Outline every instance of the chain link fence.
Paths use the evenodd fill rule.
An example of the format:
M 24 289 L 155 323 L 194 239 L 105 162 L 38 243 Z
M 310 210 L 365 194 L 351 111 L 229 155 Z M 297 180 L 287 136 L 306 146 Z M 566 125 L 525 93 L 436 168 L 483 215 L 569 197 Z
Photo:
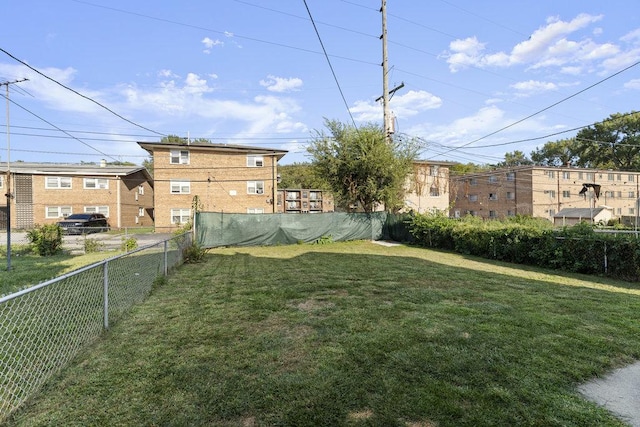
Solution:
M 184 259 L 184 249 L 192 245 L 192 234 L 186 233 L 83 268 L 16 293 L 0 298 L 0 423 L 32 395 L 53 375 L 63 367 L 113 323 L 120 319 L 132 306 L 144 300 L 149 294 L 157 279 L 167 275 L 169 270 L 181 264 Z

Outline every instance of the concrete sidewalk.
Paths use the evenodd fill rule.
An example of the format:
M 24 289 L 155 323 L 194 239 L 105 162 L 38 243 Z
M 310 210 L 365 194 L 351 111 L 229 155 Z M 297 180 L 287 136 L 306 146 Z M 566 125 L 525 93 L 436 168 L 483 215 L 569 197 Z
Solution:
M 589 382 L 580 386 L 578 390 L 588 399 L 606 408 L 633 427 L 640 427 L 640 361 L 635 364 L 615 370 L 606 376 Z

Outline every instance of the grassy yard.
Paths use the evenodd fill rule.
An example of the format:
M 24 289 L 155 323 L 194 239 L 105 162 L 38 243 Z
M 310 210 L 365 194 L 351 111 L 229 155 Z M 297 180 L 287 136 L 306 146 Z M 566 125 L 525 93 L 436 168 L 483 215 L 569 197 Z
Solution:
M 98 252 L 81 255 L 71 255 L 66 253 L 47 257 L 42 257 L 31 253 L 27 246 L 12 245 L 11 270 L 7 272 L 6 246 L 0 248 L 0 296 L 7 295 L 22 289 L 41 283 L 90 264 L 118 255 L 118 252 Z
M 50 383 L 6 423 L 11 426 L 63 425 L 174 426 L 450 426 L 623 426 L 620 421 L 576 393 L 577 384 L 640 358 L 640 286 L 467 258 L 459 255 L 405 246 L 383 247 L 366 241 L 333 244 L 217 249 L 209 252 L 205 262 L 181 267 L 143 303 Z

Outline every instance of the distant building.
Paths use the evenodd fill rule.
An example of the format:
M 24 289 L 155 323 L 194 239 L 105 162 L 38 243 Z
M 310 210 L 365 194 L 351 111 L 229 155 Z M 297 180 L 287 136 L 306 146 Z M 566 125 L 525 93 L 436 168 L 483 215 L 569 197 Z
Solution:
M 330 192 L 317 189 L 283 189 L 277 191 L 277 212 L 282 213 L 314 213 L 333 212 L 335 208 L 332 194 Z
M 11 227 L 18 229 L 30 229 L 37 225 L 55 223 L 71 214 L 95 212 L 104 214 L 108 219 L 109 225 L 114 228 L 154 225 L 154 213 L 153 209 L 154 189 L 152 178 L 143 166 L 119 166 L 109 165 L 103 160 L 99 165 L 87 164 L 32 163 L 16 162 L 9 165 L 11 189 L 7 188 L 7 164 L 0 165 L 0 190 L 2 194 L 11 193 L 13 197 L 11 203 Z M 0 205 L 0 229 L 7 229 L 7 214 L 6 205 Z
M 450 199 L 451 207 L 450 216 L 457 217 L 472 215 L 488 219 L 522 215 L 544 218 L 554 222 L 557 213 L 566 208 L 587 208 L 594 209 L 600 207 L 608 208 L 615 219 L 625 216 L 637 216 L 638 212 L 639 183 L 640 173 L 633 172 L 564 167 L 521 166 L 450 177 Z
M 434 212 L 438 211 L 448 214 L 450 200 L 449 195 L 450 185 L 449 187 L 450 172 L 449 168 L 456 163 L 451 162 L 437 161 L 421 161 L 414 161 L 412 171 L 407 178 L 405 188 L 407 192 L 405 195 L 405 210 L 412 210 L 418 213 Z
M 554 215 L 553 220 L 554 225 L 559 226 L 571 226 L 581 222 L 596 223 L 594 224 L 602 223 L 606 224 L 613 216 L 610 208 L 600 207 L 598 208 L 566 208 L 561 210 L 556 214 Z

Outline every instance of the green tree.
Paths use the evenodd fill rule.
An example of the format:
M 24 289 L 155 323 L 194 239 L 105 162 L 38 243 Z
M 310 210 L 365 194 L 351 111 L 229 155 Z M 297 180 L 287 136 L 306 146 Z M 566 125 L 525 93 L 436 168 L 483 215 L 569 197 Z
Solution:
M 395 138 L 387 142 L 382 128 L 374 123 L 357 128 L 332 120 L 325 119 L 325 125 L 329 131 L 329 135 L 320 130 L 308 148 L 316 168 L 320 175 L 326 178 L 340 206 L 350 209 L 354 206 L 358 206 L 366 212 L 372 212 L 378 204 L 383 204 L 388 211 L 396 211 L 403 206 L 405 181 L 418 154 L 418 146 L 415 140 L 406 140 Z
M 531 160 L 522 152 L 518 150 L 513 151 L 505 153 L 505 160 L 497 164 L 496 166 L 501 167 L 511 167 L 529 165 L 533 164 L 532 160 Z
M 531 154 L 531 159 L 536 165 L 543 166 L 565 166 L 571 164 L 581 166 L 585 166 L 580 161 L 579 150 L 577 145 L 575 139 L 565 139 L 561 140 L 547 142 L 541 147 L 535 150 Z
M 640 112 L 633 112 L 626 114 L 615 113 L 601 122 L 580 130 L 576 136 L 581 163 L 590 167 L 608 169 L 608 168 L 628 171 L 640 169 Z
M 287 188 L 292 189 L 296 188 L 303 189 L 318 189 L 329 190 L 330 187 L 326 179 L 322 178 L 318 173 L 318 170 L 310 163 L 292 163 L 294 164 L 278 166 L 278 173 L 280 176 L 280 181 L 277 186 L 284 189 Z
M 153 177 L 154 167 L 153 157 L 149 157 L 149 158 L 143 160 L 142 162 L 142 166 L 145 167 L 151 176 L 152 177 Z

